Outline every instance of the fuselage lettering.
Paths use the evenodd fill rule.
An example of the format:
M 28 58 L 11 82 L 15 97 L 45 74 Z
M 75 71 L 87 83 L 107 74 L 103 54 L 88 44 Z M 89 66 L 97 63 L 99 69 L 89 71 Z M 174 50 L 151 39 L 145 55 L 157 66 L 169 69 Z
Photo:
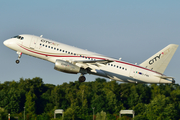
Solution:
M 41 42 L 47 43 L 53 45 L 58 46 L 59 44 L 52 42 L 42 39 Z

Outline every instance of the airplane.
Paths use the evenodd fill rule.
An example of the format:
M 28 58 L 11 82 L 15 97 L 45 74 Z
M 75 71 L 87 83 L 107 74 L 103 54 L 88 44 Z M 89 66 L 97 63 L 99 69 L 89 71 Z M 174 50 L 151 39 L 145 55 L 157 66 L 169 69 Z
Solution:
M 37 36 L 26 34 L 21 34 L 23 35 L 18 35 L 4 41 L 3 44 L 16 52 L 17 50 L 18 58 L 16 61 L 17 65 L 20 61 L 22 54 L 24 54 L 45 60 L 54 63 L 54 69 L 63 72 L 67 73 L 74 74 L 80 73 L 79 82 L 84 82 L 86 79 L 85 74 L 91 74 L 104 77 L 109 79 L 118 81 L 122 82 L 143 83 L 175 83 L 174 77 L 170 77 L 163 74 L 170 61 L 179 45 L 171 44 L 167 46 L 146 60 L 142 63 L 138 65 L 123 61 L 120 59 L 116 59 L 92 52 L 75 47 L 71 46 L 58 42 L 47 39 L 42 36 Z

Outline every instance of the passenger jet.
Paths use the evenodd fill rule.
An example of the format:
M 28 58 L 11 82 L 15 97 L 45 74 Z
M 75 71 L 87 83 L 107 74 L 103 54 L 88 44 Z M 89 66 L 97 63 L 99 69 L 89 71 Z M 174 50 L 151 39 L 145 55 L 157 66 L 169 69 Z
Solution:
M 174 44 L 170 44 L 142 63 L 138 65 L 126 62 L 119 59 L 115 59 L 99 54 L 71 46 L 44 38 L 41 36 L 37 36 L 24 34 L 22 35 L 18 35 L 14 37 L 4 41 L 4 45 L 17 52 L 18 56 L 16 63 L 18 64 L 23 53 L 24 54 L 29 55 L 38 58 L 54 63 L 54 69 L 62 72 L 74 74 L 81 73 L 79 80 L 80 82 L 84 82 L 86 79 L 84 75 L 87 74 L 92 74 L 108 78 L 111 80 L 121 81 L 122 82 L 145 83 L 175 83 L 174 77 L 170 77 L 163 74 L 166 68 L 179 45 Z

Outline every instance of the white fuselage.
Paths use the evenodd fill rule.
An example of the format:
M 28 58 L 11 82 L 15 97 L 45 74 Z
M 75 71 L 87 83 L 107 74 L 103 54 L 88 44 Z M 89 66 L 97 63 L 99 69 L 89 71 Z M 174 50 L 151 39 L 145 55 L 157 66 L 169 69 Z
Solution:
M 55 63 L 57 59 L 63 60 L 68 62 L 73 63 L 81 68 L 90 68 L 90 72 L 88 72 L 88 73 L 105 77 L 114 80 L 126 82 L 145 83 L 172 83 L 172 80 L 167 79 L 163 79 L 157 76 L 166 76 L 162 74 L 146 68 L 133 64 L 111 58 L 92 52 L 74 47 L 57 42 L 51 40 L 36 36 L 30 35 L 20 35 L 24 38 L 22 39 L 12 38 L 5 41 L 4 42 L 5 45 L 10 48 L 18 52 L 25 54 L 42 59 Z M 85 61 L 97 61 L 100 60 L 110 60 L 112 61 L 105 64 L 98 62 L 94 64 L 90 62 L 82 63 Z

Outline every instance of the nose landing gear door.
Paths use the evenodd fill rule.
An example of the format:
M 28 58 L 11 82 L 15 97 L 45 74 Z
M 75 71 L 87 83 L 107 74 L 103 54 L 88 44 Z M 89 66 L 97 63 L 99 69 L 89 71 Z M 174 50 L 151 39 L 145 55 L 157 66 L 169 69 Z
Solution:
M 36 47 L 36 43 L 37 45 L 38 39 L 36 37 L 32 37 L 30 44 L 30 48 L 33 49 L 37 48 Z

